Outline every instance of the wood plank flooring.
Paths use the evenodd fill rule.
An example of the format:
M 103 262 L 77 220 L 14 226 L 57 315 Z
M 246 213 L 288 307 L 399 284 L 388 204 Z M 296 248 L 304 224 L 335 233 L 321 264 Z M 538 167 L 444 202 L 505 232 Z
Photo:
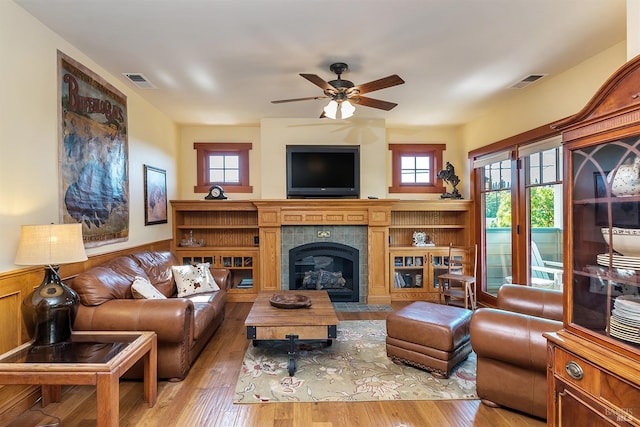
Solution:
M 154 408 L 148 408 L 142 399 L 142 382 L 122 381 L 120 385 L 120 426 L 141 427 L 164 426 L 295 427 L 361 427 L 488 426 L 494 427 L 511 426 L 545 426 L 543 421 L 510 410 L 488 408 L 476 400 L 446 401 L 341 402 L 321 403 L 277 403 L 233 405 L 233 395 L 241 361 L 248 345 L 243 324 L 251 306 L 251 303 L 228 303 L 226 319 L 198 359 L 185 380 L 177 383 L 162 381 L 158 383 L 158 399 Z M 63 389 L 62 400 L 42 408 L 38 404 L 12 421 L 10 427 L 42 426 L 87 427 L 96 425 L 96 403 L 95 387 L 75 386 Z M 337 313 L 340 320 L 384 319 L 389 312 L 360 312 L 356 313 Z M 394 310 L 405 304 L 394 304 Z

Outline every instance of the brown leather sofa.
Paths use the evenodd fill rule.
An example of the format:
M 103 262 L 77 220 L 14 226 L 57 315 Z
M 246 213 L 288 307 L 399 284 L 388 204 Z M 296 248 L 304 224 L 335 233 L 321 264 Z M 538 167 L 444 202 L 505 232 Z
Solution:
M 471 345 L 477 356 L 477 393 L 484 404 L 491 406 L 502 406 L 514 409 L 542 418 L 546 418 L 547 398 L 547 361 L 546 341 L 542 333 L 556 331 L 562 328 L 563 301 L 562 292 L 519 285 L 503 285 L 498 292 L 497 308 L 483 308 L 476 310 L 472 317 L 470 327 Z
M 157 335 L 158 351 L 158 378 L 177 381 L 185 378 L 193 362 L 222 323 L 225 315 L 226 291 L 229 281 L 229 271 L 225 269 L 210 269 L 220 291 L 202 293 L 183 298 L 176 298 L 176 286 L 171 267 L 179 264 L 178 259 L 170 252 L 156 252 L 148 251 L 117 257 L 83 272 L 67 283 L 79 294 L 81 303 L 73 326 L 74 330 L 94 330 L 98 331 L 127 330 L 155 331 Z M 168 299 L 134 299 L 130 287 L 137 276 L 146 278 Z M 126 378 L 142 378 L 142 367 L 139 363 L 126 374 Z

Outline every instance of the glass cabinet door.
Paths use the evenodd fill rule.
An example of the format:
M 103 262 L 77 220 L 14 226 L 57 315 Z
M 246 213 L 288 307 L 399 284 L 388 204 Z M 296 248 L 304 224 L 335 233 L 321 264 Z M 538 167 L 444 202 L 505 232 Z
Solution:
M 637 349 L 640 344 L 640 141 L 636 137 L 570 150 L 568 159 L 571 172 L 571 188 L 572 193 L 570 210 L 572 229 L 569 236 L 571 268 L 569 285 L 572 291 L 569 308 L 569 326 L 587 334 Z
M 412 288 L 417 288 L 422 289 L 424 286 L 424 269 L 426 256 L 422 253 L 408 252 L 396 252 L 392 253 L 393 269 L 393 288 L 397 289 Z
M 439 275 L 448 273 L 449 269 L 449 253 L 448 249 L 435 250 L 431 251 L 429 255 L 430 263 L 430 269 L 429 276 L 431 280 L 431 284 L 433 289 L 439 289 L 439 284 L 438 277 Z

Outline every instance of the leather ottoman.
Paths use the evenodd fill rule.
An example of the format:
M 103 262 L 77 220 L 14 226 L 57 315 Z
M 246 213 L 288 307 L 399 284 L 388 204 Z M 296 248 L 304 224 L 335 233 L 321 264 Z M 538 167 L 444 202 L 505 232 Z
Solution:
M 467 358 L 472 350 L 470 339 L 469 329 L 472 311 L 466 309 L 420 301 L 410 304 L 398 311 L 388 315 L 386 322 L 387 331 L 386 344 L 387 355 L 391 358 L 394 363 L 402 363 L 414 366 L 428 371 L 438 378 L 447 378 L 453 369 Z

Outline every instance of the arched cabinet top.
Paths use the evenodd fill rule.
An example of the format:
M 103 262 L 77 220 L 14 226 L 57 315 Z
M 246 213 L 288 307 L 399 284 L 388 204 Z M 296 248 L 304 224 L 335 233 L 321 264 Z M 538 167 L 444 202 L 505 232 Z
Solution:
M 552 127 L 561 131 L 563 135 L 563 141 L 567 142 L 587 136 L 613 131 L 625 133 L 624 129 L 640 123 L 640 54 L 618 69 L 600 88 L 585 106 L 584 108 L 574 115 L 554 123 Z

